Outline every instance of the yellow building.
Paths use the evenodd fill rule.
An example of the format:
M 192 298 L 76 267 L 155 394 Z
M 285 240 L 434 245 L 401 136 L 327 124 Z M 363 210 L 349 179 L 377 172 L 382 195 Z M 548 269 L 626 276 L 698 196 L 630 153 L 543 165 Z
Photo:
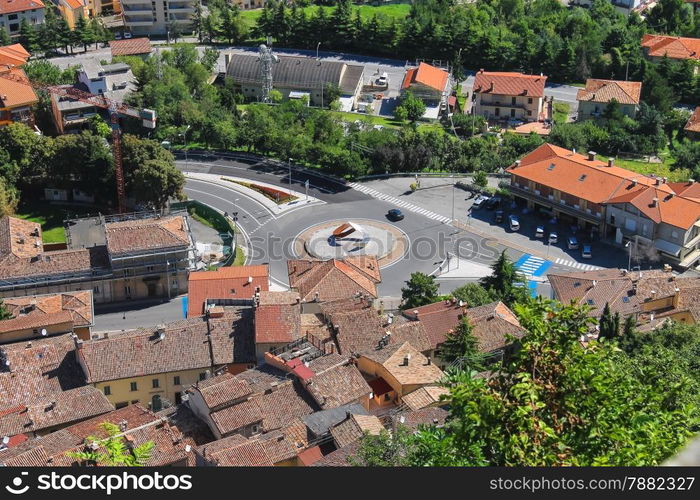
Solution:
M 180 404 L 185 389 L 231 366 L 244 363 L 249 365 L 255 362 L 249 308 L 238 308 L 230 307 L 219 317 L 203 316 L 128 332 L 105 333 L 104 338 L 84 342 L 76 338 L 77 358 L 84 372 L 87 382 L 100 389 L 117 408 L 138 403 L 157 411 L 172 404 Z
M 59 0 L 58 4 L 58 8 L 62 16 L 66 21 L 71 30 L 75 29 L 77 21 L 80 17 L 88 19 L 88 10 L 85 4 L 85 0 Z

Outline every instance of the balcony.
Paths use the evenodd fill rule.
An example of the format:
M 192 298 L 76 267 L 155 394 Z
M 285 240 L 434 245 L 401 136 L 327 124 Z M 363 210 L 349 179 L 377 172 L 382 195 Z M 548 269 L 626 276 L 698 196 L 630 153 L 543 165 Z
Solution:
M 482 107 L 493 107 L 508 108 L 527 109 L 526 105 L 521 103 L 511 104 L 511 100 L 501 102 L 499 101 L 486 102 L 482 101 L 481 104 Z
M 564 199 L 560 199 L 557 204 L 553 198 L 553 195 L 547 195 L 546 197 L 542 195 L 538 195 L 524 186 L 520 186 L 516 184 L 511 184 L 510 189 L 514 194 L 522 196 L 524 198 L 529 199 L 541 204 L 558 210 L 564 213 L 587 220 L 595 224 L 599 224 L 602 214 L 598 212 L 591 214 L 581 210 L 577 205 L 568 205 Z
M 122 6 L 122 10 L 124 14 L 131 14 L 152 15 L 152 9 L 151 5 L 147 4 L 137 4 L 131 5 L 127 4 Z
M 131 17 L 124 15 L 124 22 L 126 26 L 152 26 L 154 23 L 152 17 Z

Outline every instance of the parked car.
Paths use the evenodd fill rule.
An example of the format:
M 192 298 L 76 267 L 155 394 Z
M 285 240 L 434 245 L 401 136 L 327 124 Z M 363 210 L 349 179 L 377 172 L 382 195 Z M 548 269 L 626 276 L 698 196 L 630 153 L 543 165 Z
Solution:
M 514 215 L 509 215 L 509 221 L 510 229 L 513 231 L 518 231 L 520 228 L 518 217 Z
M 537 226 L 535 236 L 537 238 L 544 238 L 545 231 L 543 226 Z
M 376 81 L 376 84 L 379 86 L 387 86 L 388 84 L 388 75 L 385 71 Z
M 126 39 L 130 39 L 132 38 L 132 34 L 129 32 L 124 32 L 123 36 L 125 40 Z
M 387 218 L 391 219 L 389 220 L 399 221 L 404 219 L 404 215 L 401 211 L 400 209 L 390 209 L 387 214 Z
M 567 239 L 567 248 L 571 250 L 577 249 L 579 248 L 579 244 L 577 238 L 574 236 L 572 236 Z
M 472 205 L 472 208 L 477 209 L 482 207 L 486 203 L 490 200 L 490 197 L 482 194 L 479 194 L 474 201 Z
M 502 199 L 498 196 L 492 196 L 485 204 L 485 208 L 492 210 L 500 207 L 502 202 Z
M 114 36 L 115 40 L 121 40 L 122 38 L 122 34 L 120 32 L 116 32 Z
M 592 253 L 591 246 L 589 245 L 584 245 L 583 247 L 582 254 L 582 258 L 586 258 L 588 259 L 592 258 Z
M 504 218 L 504 212 L 501 210 L 497 210 L 495 213 L 495 222 L 498 223 L 499 223 L 503 222 Z
M 549 244 L 554 244 L 558 243 L 558 234 L 555 232 L 550 232 L 548 242 L 549 240 Z

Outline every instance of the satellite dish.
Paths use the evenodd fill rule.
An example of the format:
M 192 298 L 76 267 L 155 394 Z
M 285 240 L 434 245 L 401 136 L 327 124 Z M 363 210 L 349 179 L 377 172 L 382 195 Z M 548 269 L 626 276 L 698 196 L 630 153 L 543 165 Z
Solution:
M 41 331 L 41 335 L 43 336 L 47 336 L 47 331 L 44 327 Z

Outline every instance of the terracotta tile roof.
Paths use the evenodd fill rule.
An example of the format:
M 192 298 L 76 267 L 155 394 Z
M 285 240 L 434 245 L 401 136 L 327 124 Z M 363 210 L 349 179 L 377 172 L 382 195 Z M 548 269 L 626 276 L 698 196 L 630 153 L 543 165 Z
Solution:
M 301 450 L 309 446 L 309 436 L 307 427 L 301 418 L 295 418 L 292 422 L 281 428 L 281 432 L 285 435 L 286 439 L 292 442 L 297 450 Z
M 83 0 L 63 0 L 73 9 L 77 9 L 85 6 L 83 2 Z
M 234 376 L 229 373 L 207 379 L 198 383 L 191 390 L 200 392 L 205 403 L 210 410 L 214 410 L 218 407 L 246 397 L 252 394 L 251 387 L 249 383 Z
M 66 456 L 66 452 L 82 450 L 84 440 L 89 436 L 106 437 L 105 432 L 99 427 L 102 422 L 110 422 L 117 425 L 122 424 L 126 425 L 126 435 L 136 447 L 147 441 L 153 441 L 155 445 L 150 459 L 145 465 L 150 466 L 161 466 L 186 463 L 189 454 L 184 447 L 194 444 L 191 440 L 184 438 L 177 428 L 169 425 L 166 420 L 159 417 L 139 405 L 132 405 L 86 420 L 42 437 L 26 441 L 18 446 L 0 452 L 0 463 L 17 466 L 66 466 L 75 464 L 75 460 Z
M 402 401 L 413 411 L 432 406 L 436 406 L 442 404 L 447 404 L 447 402 L 441 400 L 441 396 L 446 396 L 450 393 L 447 388 L 436 386 L 425 386 L 402 397 Z
M 700 201 L 700 182 L 686 182 L 668 183 L 669 187 L 677 194 L 689 199 Z
M 0 14 L 8 14 L 27 11 L 44 8 L 44 3 L 40 0 L 0 0 Z
M 545 83 L 548 77 L 539 75 L 528 75 L 516 72 L 487 72 L 480 70 L 476 75 L 473 87 L 474 93 L 487 93 L 499 95 L 516 96 L 543 97 L 544 93 Z
M 25 106 L 31 106 L 39 102 L 37 95 L 32 87 L 19 81 L 10 80 L 5 78 L 0 78 L 0 104 L 2 107 L 13 108 Z M 0 73 L 9 73 L 23 82 L 27 77 L 23 69 L 17 67 L 9 69 L 6 68 L 0 69 Z
M 696 107 L 689 119 L 684 127 L 684 131 L 695 132 L 700 132 L 700 107 Z
M 248 400 L 211 413 L 210 416 L 220 435 L 224 436 L 247 426 L 257 423 L 262 423 L 263 417 L 259 407 L 254 400 Z
M 112 411 L 114 407 L 100 391 L 92 386 L 85 386 L 65 391 L 53 393 L 44 397 L 14 408 L 9 411 L 0 409 L 0 435 L 5 436 L 38 431 L 68 424 Z
M 273 431 L 268 433 L 255 436 L 250 440 L 259 442 L 267 455 L 273 464 L 296 458 L 298 450 L 293 440 L 283 431 Z
M 79 387 L 85 384 L 84 376 L 75 356 L 73 339 L 70 334 L 56 336 L 32 341 L 30 346 L 30 342 L 22 342 L 11 344 L 1 345 L 0 349 L 10 363 L 9 372 L 5 366 L 0 372 L 0 410 L 16 406 L 20 404 L 26 405 L 36 401 L 67 390 Z
M 413 431 L 417 430 L 419 426 L 426 425 L 424 426 L 442 425 L 445 423 L 449 415 L 448 411 L 442 408 L 436 407 L 427 407 L 413 411 L 402 412 L 392 416 L 392 421 L 395 427 L 404 426 Z
M 113 40 L 109 42 L 112 57 L 134 55 L 150 54 L 152 50 L 149 38 L 144 37 L 136 38 L 120 40 Z
M 302 466 L 311 466 L 319 461 L 323 456 L 321 451 L 320 446 L 316 445 L 303 451 L 298 454 L 298 459 Z
M 329 454 L 314 462 L 311 466 L 318 467 L 348 467 L 353 465 L 350 461 L 351 457 L 355 456 L 359 448 L 360 441 L 358 440 L 345 447 L 337 449 Z
M 17 257 L 30 257 L 38 255 L 43 252 L 42 234 L 40 225 L 30 221 L 9 216 L 5 216 L 0 219 L 0 254 L 12 254 Z
M 591 160 L 587 157 L 550 144 L 544 144 L 521 159 L 520 166 L 514 165 L 508 168 L 507 172 L 514 176 L 529 180 L 596 204 L 622 203 L 630 202 L 652 220 L 687 229 L 700 218 L 700 202 L 677 194 L 672 187 L 661 179 L 648 177 L 598 160 Z M 653 198 L 659 199 L 654 207 Z
M 314 401 L 298 383 L 294 382 L 290 382 L 280 386 L 271 393 L 260 396 L 255 399 L 263 415 L 263 430 L 267 432 L 285 427 L 298 418 L 312 413 L 318 411 L 318 407 Z
M 361 259 L 333 259 L 325 261 L 317 260 L 291 260 L 287 262 L 290 287 L 299 292 L 303 301 L 310 301 L 315 299 L 317 293 L 319 301 L 330 301 L 352 297 L 359 293 L 364 294 L 369 294 L 373 297 L 377 297 L 376 283 L 380 282 L 378 264 L 375 257 L 365 257 Z
M 466 314 L 472 327 L 472 333 L 478 341 L 480 351 L 488 353 L 503 348 L 508 344 L 508 336 L 518 338 L 522 337 L 526 332 L 513 312 L 503 303 L 499 301 L 474 308 L 467 309 Z
M 91 290 L 32 296 L 26 296 L 7 298 L 3 301 L 5 306 L 13 316 L 13 318 L 0 321 L 0 333 L 9 332 L 26 329 L 40 328 L 51 325 L 69 324 L 69 329 L 75 326 L 88 326 L 93 324 L 93 299 Z
M 433 350 L 432 342 L 426 331 L 424 323 L 417 321 L 406 321 L 408 322 L 394 323 L 386 331 L 391 333 L 390 338 L 390 343 L 395 343 L 402 344 L 408 342 L 419 351 L 423 352 Z
M 372 389 L 375 396 L 381 396 L 395 390 L 381 377 L 370 381 L 369 384 Z
M 396 344 L 388 346 L 378 350 L 365 351 L 361 353 L 361 356 L 373 361 L 378 364 L 382 365 L 396 380 L 401 386 L 410 385 L 429 385 L 437 383 L 444 375 L 442 371 L 434 364 L 428 364 L 428 359 L 407 342 L 400 345 Z M 404 357 L 410 356 L 408 364 L 404 365 Z
M 31 55 L 20 43 L 17 43 L 1 47 L 0 48 L 0 65 L 6 65 L 21 66 L 25 64 Z
M 687 59 L 696 60 L 700 59 L 700 39 L 663 35 L 645 34 L 641 41 L 641 46 L 646 49 L 647 55 L 651 57 L 667 57 L 673 59 Z
M 240 315 L 231 313 L 220 319 L 212 319 L 209 329 L 206 318 L 200 317 L 165 324 L 165 337 L 160 339 L 157 328 L 143 329 L 122 333 L 110 333 L 108 338 L 85 341 L 79 350 L 79 354 L 86 368 L 88 382 L 92 383 L 153 374 L 195 369 L 208 369 L 215 365 L 237 362 L 251 362 L 252 352 L 237 353 L 241 356 L 237 359 L 236 338 L 253 335 L 251 330 L 245 331 L 247 323 L 239 330 Z
M 261 291 L 258 298 L 258 304 L 262 306 L 267 305 L 293 305 L 299 303 L 300 297 L 297 292 L 287 291 Z
M 270 366 L 268 365 L 262 365 L 255 368 L 247 370 L 236 375 L 237 379 L 242 380 L 249 384 L 251 392 L 256 393 L 262 392 L 274 387 L 287 380 L 286 376 L 286 372 Z
M 207 299 L 228 299 L 235 298 L 252 299 L 257 288 L 262 292 L 269 290 L 269 276 L 268 265 L 259 265 L 255 266 L 236 266 L 222 267 L 215 271 L 202 271 L 190 273 L 188 281 L 188 316 L 196 316 L 204 314 L 204 306 Z M 252 276 L 252 282 L 248 281 Z
M 282 304 L 260 305 L 255 309 L 255 344 L 276 343 L 289 343 L 301 338 L 301 321 L 300 317 L 301 309 L 301 305 L 297 303 L 291 304 Z
M 347 356 L 362 351 L 375 348 L 380 340 L 386 333 L 384 321 L 379 315 L 378 311 L 372 307 L 355 299 L 349 299 L 334 303 L 327 307 L 322 303 L 321 308 L 334 332 L 334 337 L 340 354 Z
M 578 91 L 576 100 L 581 101 L 588 101 L 602 103 L 609 103 L 614 99 L 620 104 L 639 104 L 642 82 L 620 81 L 596 79 L 587 79 L 585 88 Z
M 446 300 L 423 306 L 413 309 L 403 311 L 403 315 L 412 320 L 417 320 L 421 324 L 430 342 L 430 348 L 435 349 L 446 340 L 447 334 L 454 330 L 458 325 L 467 307 L 451 300 Z M 413 345 L 420 350 L 425 351 L 420 346 Z
M 417 83 L 431 88 L 441 92 L 445 90 L 449 77 L 448 72 L 423 62 L 421 62 L 417 68 L 408 69 L 402 85 L 403 89 L 409 88 L 413 84 Z
M 338 448 L 342 448 L 349 445 L 363 437 L 365 433 L 372 435 L 379 435 L 384 428 L 378 417 L 373 415 L 358 415 L 352 414 L 343 422 L 334 427 L 330 431 L 335 443 Z
M 351 364 L 339 365 L 318 373 L 303 383 L 306 389 L 321 409 L 326 410 L 357 401 L 361 398 L 369 396 L 371 389 L 355 365 Z
M 168 217 L 120 221 L 105 224 L 105 231 L 108 251 L 112 257 L 124 254 L 143 252 L 166 249 L 186 247 L 190 246 L 189 231 L 183 216 L 172 216 Z

